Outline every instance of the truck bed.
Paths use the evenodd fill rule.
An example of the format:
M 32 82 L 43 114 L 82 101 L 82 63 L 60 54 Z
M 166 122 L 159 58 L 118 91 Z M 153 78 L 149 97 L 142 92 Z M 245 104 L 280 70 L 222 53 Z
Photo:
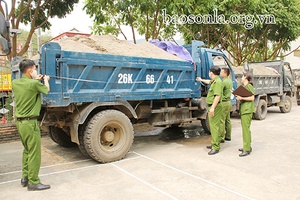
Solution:
M 282 90 L 281 77 L 280 75 L 274 68 L 265 66 L 261 63 L 249 63 L 249 68 L 253 75 L 253 84 L 255 92 L 255 95 L 264 94 L 274 94 L 278 93 Z M 241 80 L 243 73 L 243 67 L 241 66 L 239 67 L 234 67 L 234 72 L 235 72 L 238 84 L 239 85 L 241 84 Z
M 43 98 L 43 104 L 50 107 L 56 107 L 67 106 L 72 103 L 125 100 L 145 100 L 200 97 L 200 88 L 195 82 L 195 76 L 194 65 L 188 62 L 182 61 L 149 58 L 117 55 L 79 52 L 61 50 L 60 44 L 51 42 L 45 44 L 41 49 L 42 58 L 40 72 L 50 76 L 50 91 L 48 95 Z

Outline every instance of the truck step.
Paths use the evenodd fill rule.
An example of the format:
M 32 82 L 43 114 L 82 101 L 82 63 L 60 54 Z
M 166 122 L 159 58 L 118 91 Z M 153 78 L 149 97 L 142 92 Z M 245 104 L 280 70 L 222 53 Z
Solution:
M 152 115 L 153 114 L 160 113 L 165 113 L 174 112 L 175 110 L 178 111 L 181 109 L 184 110 L 188 109 L 189 110 L 199 110 L 199 108 L 197 107 L 191 107 L 187 108 L 189 107 L 177 108 L 173 108 L 175 107 L 171 108 L 170 107 L 168 108 L 163 108 L 151 110 Z
M 178 124 L 190 122 L 197 120 L 198 119 L 193 118 L 189 118 L 191 119 L 186 119 L 174 120 L 170 120 L 162 122 L 154 122 L 150 125 L 157 126 L 162 126 L 174 124 Z

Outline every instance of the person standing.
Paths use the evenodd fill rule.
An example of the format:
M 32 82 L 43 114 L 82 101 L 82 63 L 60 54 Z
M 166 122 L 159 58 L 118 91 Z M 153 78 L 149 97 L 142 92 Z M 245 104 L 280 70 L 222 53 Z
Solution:
M 19 63 L 19 68 L 22 74 L 21 78 L 13 80 L 12 84 L 12 88 L 15 102 L 16 106 L 16 125 L 24 148 L 22 158 L 22 175 L 21 184 L 23 187 L 27 187 L 27 191 L 42 190 L 49 189 L 51 185 L 45 185 L 41 183 L 38 176 L 40 168 L 41 162 L 41 139 L 39 125 L 37 119 L 40 113 L 41 107 L 41 93 L 47 95 L 50 90 L 49 82 L 50 78 L 49 76 L 43 76 L 37 73 L 36 67 L 34 61 L 27 59 L 25 59 Z M 44 81 L 44 85 L 39 81 L 43 79 Z
M 250 72 L 246 72 L 242 77 L 242 83 L 248 91 L 252 93 L 252 95 L 247 97 L 242 97 L 237 95 L 236 97 L 240 102 L 240 111 L 242 128 L 243 140 L 243 148 L 237 149 L 243 153 L 239 154 L 240 158 L 241 157 L 249 155 L 252 151 L 251 144 L 251 132 L 250 128 L 252 119 L 253 112 L 255 111 L 254 104 L 254 88 L 252 84 L 252 76 Z
M 230 117 L 230 113 L 232 106 L 230 99 L 232 87 L 233 87 L 232 80 L 228 77 L 230 74 L 230 69 L 228 68 L 222 68 L 221 71 L 220 76 L 221 76 L 224 88 L 223 88 L 222 107 L 223 110 L 222 115 L 220 127 L 220 132 L 221 142 L 227 141 L 231 141 L 231 131 L 232 129 Z
M 211 149 L 208 153 L 209 155 L 213 155 L 218 153 L 220 149 L 220 141 L 219 132 L 220 122 L 222 114 L 222 106 L 221 101 L 223 89 L 223 84 L 219 76 L 221 71 L 219 67 L 215 66 L 211 66 L 209 73 L 209 77 L 213 80 L 210 81 L 210 87 L 206 98 L 206 102 L 208 106 L 208 115 L 210 128 L 211 136 L 211 145 L 207 146 L 207 148 Z M 196 80 L 205 82 L 206 81 L 197 76 Z

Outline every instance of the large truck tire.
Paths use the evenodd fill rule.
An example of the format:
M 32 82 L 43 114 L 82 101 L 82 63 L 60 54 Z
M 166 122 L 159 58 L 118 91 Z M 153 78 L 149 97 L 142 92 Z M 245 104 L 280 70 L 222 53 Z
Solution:
M 86 126 L 86 124 L 82 124 L 84 125 L 80 125 L 78 129 L 78 138 L 79 142 L 78 147 L 80 151 L 84 156 L 89 157 L 89 155 L 86 150 L 85 148 L 84 141 L 84 133 Z
M 74 147 L 78 144 L 72 142 L 71 139 L 71 138 L 65 131 L 60 128 L 52 126 L 50 126 L 49 129 L 49 135 L 52 140 L 59 145 L 66 148 L 70 147 Z
M 116 110 L 106 110 L 98 113 L 91 118 L 87 124 L 85 129 L 84 136 L 84 144 L 86 151 L 90 157 L 96 161 L 103 163 L 116 161 L 121 159 L 125 157 L 132 145 L 134 137 L 134 133 L 132 124 L 127 116 L 121 112 Z
M 284 99 L 284 106 L 280 107 L 279 107 L 281 112 L 283 113 L 287 113 L 290 112 L 292 105 L 292 101 L 290 96 L 285 96 Z
M 300 94 L 299 90 L 300 92 L 300 87 L 298 86 L 296 90 L 296 95 L 297 105 L 300 105 Z
M 260 99 L 256 108 L 256 111 L 254 115 L 254 118 L 258 120 L 264 120 L 266 118 L 267 112 L 267 104 L 265 100 L 264 99 Z
M 206 115 L 206 119 L 201 119 L 201 123 L 202 127 L 207 134 L 212 134 L 210 132 L 210 128 L 208 114 Z

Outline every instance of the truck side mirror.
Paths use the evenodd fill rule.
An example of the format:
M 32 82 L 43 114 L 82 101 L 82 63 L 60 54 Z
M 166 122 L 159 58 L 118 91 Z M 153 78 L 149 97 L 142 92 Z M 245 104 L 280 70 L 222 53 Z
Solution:
M 2 37 L 6 37 L 4 36 L 7 35 L 7 30 L 6 23 L 4 15 L 0 12 L 0 25 L 1 23 L 0 29 L 0 33 Z
M 244 71 L 249 71 L 250 70 L 249 66 L 247 62 L 245 62 L 244 67 Z
M 10 53 L 12 45 L 11 46 L 10 37 L 10 33 L 9 31 L 10 25 L 9 21 L 5 17 L 3 14 L 4 13 L 0 13 L 0 45 L 3 53 L 6 53 L 3 55 L 8 55 Z M 6 17 L 8 12 L 7 9 L 7 5 L 5 1 L 0 0 L 0 4 L 2 2 L 4 2 L 5 5 Z M 2 55 L 4 54 L 0 54 L 0 56 Z
M 8 45 L 8 41 L 5 39 L 1 37 L 0 38 L 0 44 L 2 48 L 2 50 L 5 54 L 9 54 L 10 52 L 10 50 Z M 2 55 L 1 53 L 0 55 Z

